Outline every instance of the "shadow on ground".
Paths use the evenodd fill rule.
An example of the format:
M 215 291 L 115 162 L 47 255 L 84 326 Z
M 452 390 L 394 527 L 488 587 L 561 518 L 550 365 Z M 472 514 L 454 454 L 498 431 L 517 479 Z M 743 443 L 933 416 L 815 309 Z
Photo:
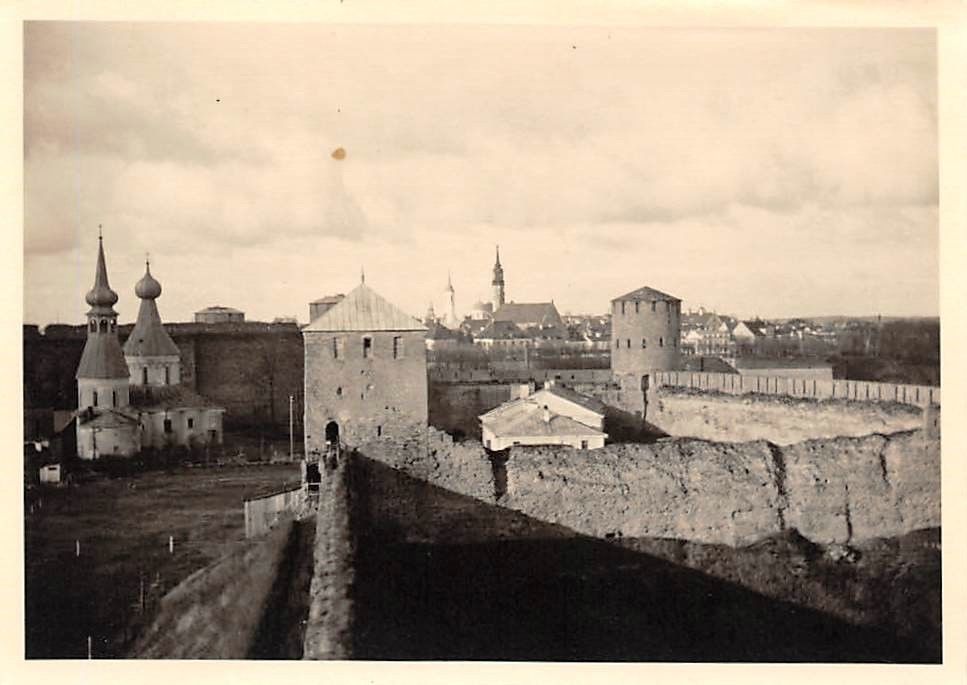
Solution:
M 882 628 L 854 625 L 824 613 L 771 598 L 656 557 L 608 543 L 413 479 L 380 463 L 358 456 L 353 460 L 353 526 L 358 537 L 355 588 L 356 613 L 353 656 L 360 659 L 661 661 L 916 662 L 940 659 L 909 643 Z

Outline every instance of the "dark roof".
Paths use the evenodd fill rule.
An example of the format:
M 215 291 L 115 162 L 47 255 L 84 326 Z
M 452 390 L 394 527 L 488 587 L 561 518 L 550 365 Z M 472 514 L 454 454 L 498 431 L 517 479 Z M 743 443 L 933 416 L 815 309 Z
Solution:
M 476 339 L 525 339 L 529 337 L 514 323 L 510 321 L 501 321 L 495 320 L 488 323 L 486 327 L 474 336 Z
M 494 314 L 494 321 L 508 321 L 518 324 L 529 324 L 534 323 L 542 325 L 555 326 L 564 324 L 553 302 L 533 303 L 512 303 L 504 303 Z
M 426 338 L 433 340 L 455 340 L 459 338 L 459 333 L 435 321 L 428 324 Z
M 732 366 L 722 359 L 718 357 L 704 357 L 688 356 L 686 355 L 682 357 L 682 370 L 692 372 L 709 372 L 734 374 L 738 373 Z
M 361 283 L 336 304 L 303 329 L 304 332 L 381 331 L 423 331 L 427 328 L 417 319 L 404 312 L 371 289 L 365 283 Z
M 765 332 L 762 328 L 763 322 L 747 320 L 748 321 L 741 321 L 753 334 L 760 337 L 765 336 Z
M 652 288 L 645 286 L 613 299 L 612 302 L 616 301 L 627 300 L 652 301 L 656 300 L 661 301 L 669 301 L 680 302 L 680 299 Z
M 121 346 L 116 335 L 112 333 L 96 333 L 88 336 L 75 377 L 79 379 L 100 378 L 112 378 L 117 379 L 128 378 L 130 374 Z
M 152 357 L 157 356 L 179 356 L 179 349 L 168 334 L 163 325 L 154 299 L 147 298 L 141 300 L 137 321 L 126 341 L 123 348 L 125 355 L 130 356 Z
M 141 410 L 160 409 L 195 408 L 220 408 L 216 404 L 193 391 L 187 385 L 180 384 L 165 386 L 130 386 L 130 403 L 133 408 Z

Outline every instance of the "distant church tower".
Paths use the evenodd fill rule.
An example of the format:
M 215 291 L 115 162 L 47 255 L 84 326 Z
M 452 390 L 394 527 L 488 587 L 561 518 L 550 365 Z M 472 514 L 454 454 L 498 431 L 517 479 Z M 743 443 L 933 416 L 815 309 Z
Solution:
M 137 386 L 150 386 L 173 385 L 180 383 L 180 361 L 179 350 L 163 326 L 155 301 L 162 293 L 161 285 L 150 273 L 150 262 L 146 260 L 146 273 L 135 287 L 135 293 L 141 300 L 137 321 L 123 348 L 126 361 L 130 371 L 130 382 Z
M 455 328 L 459 323 L 456 315 L 455 298 L 455 291 L 452 282 L 451 274 L 448 271 L 448 280 L 446 290 L 448 298 L 448 307 L 446 317 L 446 325 L 450 328 Z
M 499 258 L 499 246 L 497 246 L 496 253 L 496 260 L 493 271 L 493 279 L 492 283 L 493 289 L 493 311 L 496 312 L 505 302 L 505 286 L 503 270 Z

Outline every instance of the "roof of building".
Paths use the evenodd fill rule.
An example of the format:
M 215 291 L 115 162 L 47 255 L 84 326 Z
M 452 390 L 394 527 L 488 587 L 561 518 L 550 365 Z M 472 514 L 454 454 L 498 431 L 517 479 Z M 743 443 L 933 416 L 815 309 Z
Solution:
M 335 304 L 342 300 L 346 296 L 341 293 L 340 294 L 325 296 L 315 300 L 310 303 L 312 304 Z
M 86 294 L 85 301 L 92 307 L 92 311 L 96 312 L 113 313 L 113 306 L 118 300 L 118 294 L 110 288 L 107 272 L 102 237 L 99 238 L 95 280 L 94 287 Z
M 564 435 L 590 437 L 606 436 L 606 434 L 569 417 L 549 412 L 549 420 L 545 420 L 543 407 L 537 403 L 524 400 L 510 403 L 506 410 L 496 415 L 485 414 L 480 420 L 486 420 L 487 427 L 500 437 L 527 436 L 559 436 Z
M 148 265 L 145 275 L 136 287 L 136 293 L 141 299 L 137 320 L 123 347 L 124 355 L 129 356 L 145 357 L 168 356 L 179 356 L 179 350 L 163 326 L 155 300 L 161 293 L 161 285 L 152 277 Z
M 128 427 L 139 424 L 138 418 L 116 409 L 105 409 L 95 413 L 86 410 L 78 411 L 76 415 L 80 424 L 86 427 L 103 429 L 123 427 Z
M 605 404 L 599 400 L 593 397 L 579 393 L 569 388 L 554 384 L 537 391 L 536 395 L 542 392 L 547 392 L 597 413 L 603 416 L 605 412 Z
M 449 328 L 437 321 L 434 321 L 427 324 L 427 333 L 426 338 L 432 340 L 455 340 L 460 337 L 459 333 Z
M 76 379 L 120 379 L 129 378 L 130 372 L 117 336 L 113 333 L 96 333 L 89 334 L 75 375 Z
M 680 302 L 680 299 L 668 294 L 646 286 L 645 286 L 615 298 L 611 302 L 624 300 L 655 301 L 669 301 Z
M 407 314 L 375 292 L 363 282 L 350 292 L 338 303 L 333 306 L 302 330 L 307 332 L 338 331 L 425 331 L 426 327 L 416 318 Z
M 686 355 L 682 357 L 682 370 L 692 372 L 708 372 L 734 374 L 737 373 L 736 369 L 719 357 L 690 356 Z
M 550 326 L 562 325 L 563 322 L 557 309 L 553 302 L 523 303 L 510 302 L 501 305 L 493 315 L 494 321 L 509 321 L 519 325 L 533 323 Z
M 759 321 L 745 320 L 747 321 L 741 321 L 736 324 L 736 328 L 739 323 L 743 325 L 754 335 L 758 337 L 764 337 L 765 333 L 761 326 L 765 325 Z
M 488 322 L 484 328 L 474 335 L 475 339 L 498 340 L 523 339 L 529 339 L 529 336 L 513 322 L 504 320 L 501 321 L 493 320 Z
M 130 406 L 141 411 L 156 409 L 203 408 L 212 409 L 222 409 L 218 405 L 195 392 L 189 387 L 183 384 L 163 386 L 131 386 L 130 391 Z
M 487 302 L 479 301 L 474 303 L 473 307 L 470 309 L 473 311 L 484 311 L 492 313 L 493 309 L 493 302 Z
M 213 305 L 215 306 L 210 306 L 196 312 L 196 314 L 207 313 L 235 313 L 242 314 L 243 312 L 239 310 L 229 307 L 218 305 Z

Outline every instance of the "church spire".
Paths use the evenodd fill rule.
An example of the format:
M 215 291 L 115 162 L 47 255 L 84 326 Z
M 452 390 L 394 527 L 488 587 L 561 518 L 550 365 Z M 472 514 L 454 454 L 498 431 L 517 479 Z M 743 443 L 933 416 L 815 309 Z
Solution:
M 505 290 L 504 275 L 499 256 L 499 244 L 496 248 L 496 261 L 493 270 L 493 278 L 492 282 L 493 290 L 493 309 L 495 313 L 505 302 Z
M 76 375 L 77 379 L 123 379 L 128 377 L 128 369 L 117 336 L 117 313 L 112 307 L 118 300 L 118 294 L 111 289 L 109 284 L 101 230 L 99 225 L 98 252 L 94 286 L 87 294 L 85 299 L 91 308 L 87 313 L 88 323 L 88 336 Z
M 104 313 L 113 313 L 113 306 L 118 300 L 118 294 L 110 288 L 107 271 L 101 229 L 99 224 L 98 251 L 94 286 L 87 294 L 85 300 L 92 307 L 92 311 Z
M 146 273 L 135 285 L 135 293 L 141 301 L 136 322 L 123 347 L 125 357 L 130 369 L 133 382 L 138 385 L 175 384 L 180 377 L 179 349 L 164 328 L 155 301 L 162 293 L 161 285 L 150 272 L 150 261 L 146 256 Z

